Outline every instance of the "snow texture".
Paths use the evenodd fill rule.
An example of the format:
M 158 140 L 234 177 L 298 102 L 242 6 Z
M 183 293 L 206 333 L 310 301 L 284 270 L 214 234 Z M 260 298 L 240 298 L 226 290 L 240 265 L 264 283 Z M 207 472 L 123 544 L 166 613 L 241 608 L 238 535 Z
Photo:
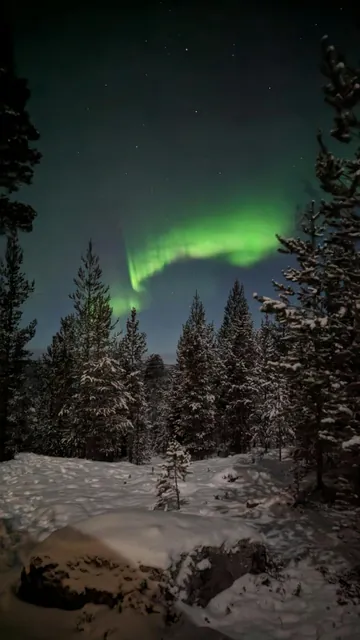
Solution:
M 153 511 L 160 459 L 152 460 L 149 465 L 137 466 L 125 462 L 105 463 L 22 454 L 0 466 L 0 518 L 11 518 L 15 527 L 29 532 L 35 540 L 42 540 L 53 531 L 69 524 L 81 531 L 96 537 L 130 560 L 164 568 L 182 553 L 190 551 L 198 545 L 233 545 L 240 539 L 248 537 L 264 541 L 270 550 L 289 562 L 281 579 L 270 578 L 270 586 L 265 575 L 245 575 L 211 601 L 205 609 L 180 605 L 198 625 L 215 628 L 235 640 L 309 639 L 317 640 L 354 639 L 359 637 L 359 610 L 355 604 L 339 605 L 336 596 L 337 585 L 328 583 L 315 566 L 321 564 L 334 571 L 347 567 L 346 546 L 338 540 L 335 524 L 340 524 L 331 511 L 298 511 L 288 506 L 289 498 L 286 488 L 289 483 L 290 460 L 285 459 L 281 464 L 271 452 L 253 465 L 251 455 L 240 455 L 227 458 L 214 458 L 192 464 L 189 481 L 180 483 L 180 492 L 188 500 L 179 512 Z M 204 562 L 197 570 L 203 571 L 210 567 Z M 249 509 L 248 502 L 256 505 Z

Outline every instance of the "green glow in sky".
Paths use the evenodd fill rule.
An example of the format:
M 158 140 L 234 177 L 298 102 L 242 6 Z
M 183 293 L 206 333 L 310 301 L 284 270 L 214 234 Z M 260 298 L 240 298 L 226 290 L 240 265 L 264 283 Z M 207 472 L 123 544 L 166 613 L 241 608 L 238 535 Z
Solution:
M 113 313 L 117 316 L 121 317 L 129 314 L 130 308 L 135 307 L 139 311 L 143 308 L 144 302 L 141 297 L 137 295 L 133 292 L 123 293 L 117 293 L 114 286 L 114 290 L 112 292 L 111 305 L 113 309 Z
M 187 219 L 180 225 L 157 235 L 148 234 L 142 242 L 135 238 L 133 242 L 127 241 L 127 261 L 131 286 L 133 291 L 130 296 L 116 296 L 113 300 L 114 312 L 120 315 L 127 312 L 133 303 L 139 310 L 143 305 L 143 296 L 146 292 L 146 282 L 153 276 L 161 272 L 169 265 L 180 260 L 203 259 L 221 259 L 232 265 L 240 267 L 249 267 L 268 257 L 277 250 L 278 244 L 275 234 L 289 232 L 289 223 L 288 206 L 262 203 L 257 206 L 252 203 L 250 206 L 216 215 L 202 215 Z

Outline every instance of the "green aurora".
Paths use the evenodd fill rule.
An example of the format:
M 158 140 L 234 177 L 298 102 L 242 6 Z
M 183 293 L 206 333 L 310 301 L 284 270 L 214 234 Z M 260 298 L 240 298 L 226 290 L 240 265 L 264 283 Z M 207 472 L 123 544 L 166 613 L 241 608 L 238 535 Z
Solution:
M 253 204 L 241 209 L 234 209 L 219 215 L 195 216 L 177 227 L 157 235 L 149 233 L 143 243 L 137 241 L 137 246 L 129 240 L 126 243 L 127 260 L 131 290 L 127 293 L 123 292 L 113 295 L 112 302 L 114 313 L 120 316 L 126 314 L 133 305 L 139 310 L 149 303 L 145 284 L 151 277 L 163 271 L 167 266 L 180 260 L 219 259 L 238 267 L 250 267 L 268 257 L 276 251 L 278 244 L 275 234 L 288 232 L 292 222 L 289 218 L 288 205 L 276 203 L 272 205 L 262 203 L 257 206 Z

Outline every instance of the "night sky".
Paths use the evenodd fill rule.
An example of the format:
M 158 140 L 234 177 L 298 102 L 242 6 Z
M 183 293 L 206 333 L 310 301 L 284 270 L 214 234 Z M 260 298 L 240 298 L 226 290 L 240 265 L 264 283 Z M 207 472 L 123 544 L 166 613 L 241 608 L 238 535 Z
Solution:
M 292 233 L 296 208 L 313 198 L 317 127 L 329 127 L 331 112 L 322 102 L 320 66 L 320 38 L 325 33 L 348 54 L 357 53 L 355 45 L 359 32 L 345 5 L 337 5 L 326 15 L 311 2 L 309 9 L 288 7 L 294 3 L 228 2 L 121 2 L 121 10 L 106 2 L 49 3 L 37 9 L 36 4 L 17 2 L 14 15 L 17 73 L 28 78 L 32 96 L 28 106 L 32 120 L 42 134 L 38 147 L 44 158 L 36 169 L 34 184 L 20 194 L 39 212 L 32 233 L 23 238 L 27 274 L 36 281 L 36 292 L 26 309 L 26 319 L 37 317 L 39 325 L 33 348 L 44 349 L 59 326 L 59 318 L 72 310 L 68 295 L 73 289 L 73 281 L 90 236 L 100 257 L 105 279 L 111 286 L 115 311 L 122 314 L 132 303 L 140 309 L 141 328 L 147 332 L 149 349 L 160 353 L 172 362 L 182 324 L 186 319 L 195 289 L 199 291 L 210 319 L 219 324 L 229 289 L 236 277 L 242 281 L 257 324 L 260 316 L 252 293 L 272 294 L 271 277 L 277 279 L 289 260 L 276 255 L 275 232 Z

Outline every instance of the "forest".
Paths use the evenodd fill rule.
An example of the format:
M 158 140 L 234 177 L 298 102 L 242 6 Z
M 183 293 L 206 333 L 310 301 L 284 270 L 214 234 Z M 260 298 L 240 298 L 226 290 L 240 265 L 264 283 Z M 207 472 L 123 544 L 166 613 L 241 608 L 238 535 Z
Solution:
M 39 136 L 25 108 L 29 95 L 26 81 L 17 77 L 9 64 L 0 67 L 0 189 L 0 230 L 7 243 L 0 265 L 0 461 L 10 460 L 20 452 L 113 462 L 125 459 L 139 466 L 155 456 L 178 451 L 177 457 L 194 460 L 276 448 L 281 459 L 283 448 L 292 450 L 294 487 L 312 470 L 316 475 L 316 490 L 325 491 L 327 473 L 345 481 L 344 494 L 356 500 L 360 477 L 360 247 L 360 152 L 356 144 L 360 123 L 356 111 L 360 101 L 360 76 L 324 37 L 322 41 L 322 71 L 325 77 L 324 98 L 333 114 L 332 132 L 319 133 L 315 175 L 325 199 L 309 203 L 294 237 L 278 237 L 280 252 L 291 256 L 292 266 L 284 270 L 282 282 L 273 281 L 274 299 L 254 293 L 264 315 L 259 329 L 254 326 L 242 283 L 236 280 L 228 296 L 222 324 L 218 329 L 208 320 L 199 293 L 195 293 L 188 318 L 179 337 L 175 365 L 166 367 L 159 354 L 149 354 L 136 309 L 131 309 L 123 332 L 113 314 L 109 288 L 104 280 L 100 260 L 91 240 L 82 258 L 70 297 L 73 303 L 72 313 L 60 319 L 58 331 L 41 359 L 33 360 L 29 343 L 36 333 L 36 319 L 25 327 L 22 321 L 23 305 L 34 292 L 34 282 L 29 281 L 23 267 L 22 233 L 31 233 L 36 215 L 31 206 L 15 199 L 20 187 L 30 184 L 41 155 L 33 146 Z M 342 144 L 343 156 L 333 155 L 330 138 Z

